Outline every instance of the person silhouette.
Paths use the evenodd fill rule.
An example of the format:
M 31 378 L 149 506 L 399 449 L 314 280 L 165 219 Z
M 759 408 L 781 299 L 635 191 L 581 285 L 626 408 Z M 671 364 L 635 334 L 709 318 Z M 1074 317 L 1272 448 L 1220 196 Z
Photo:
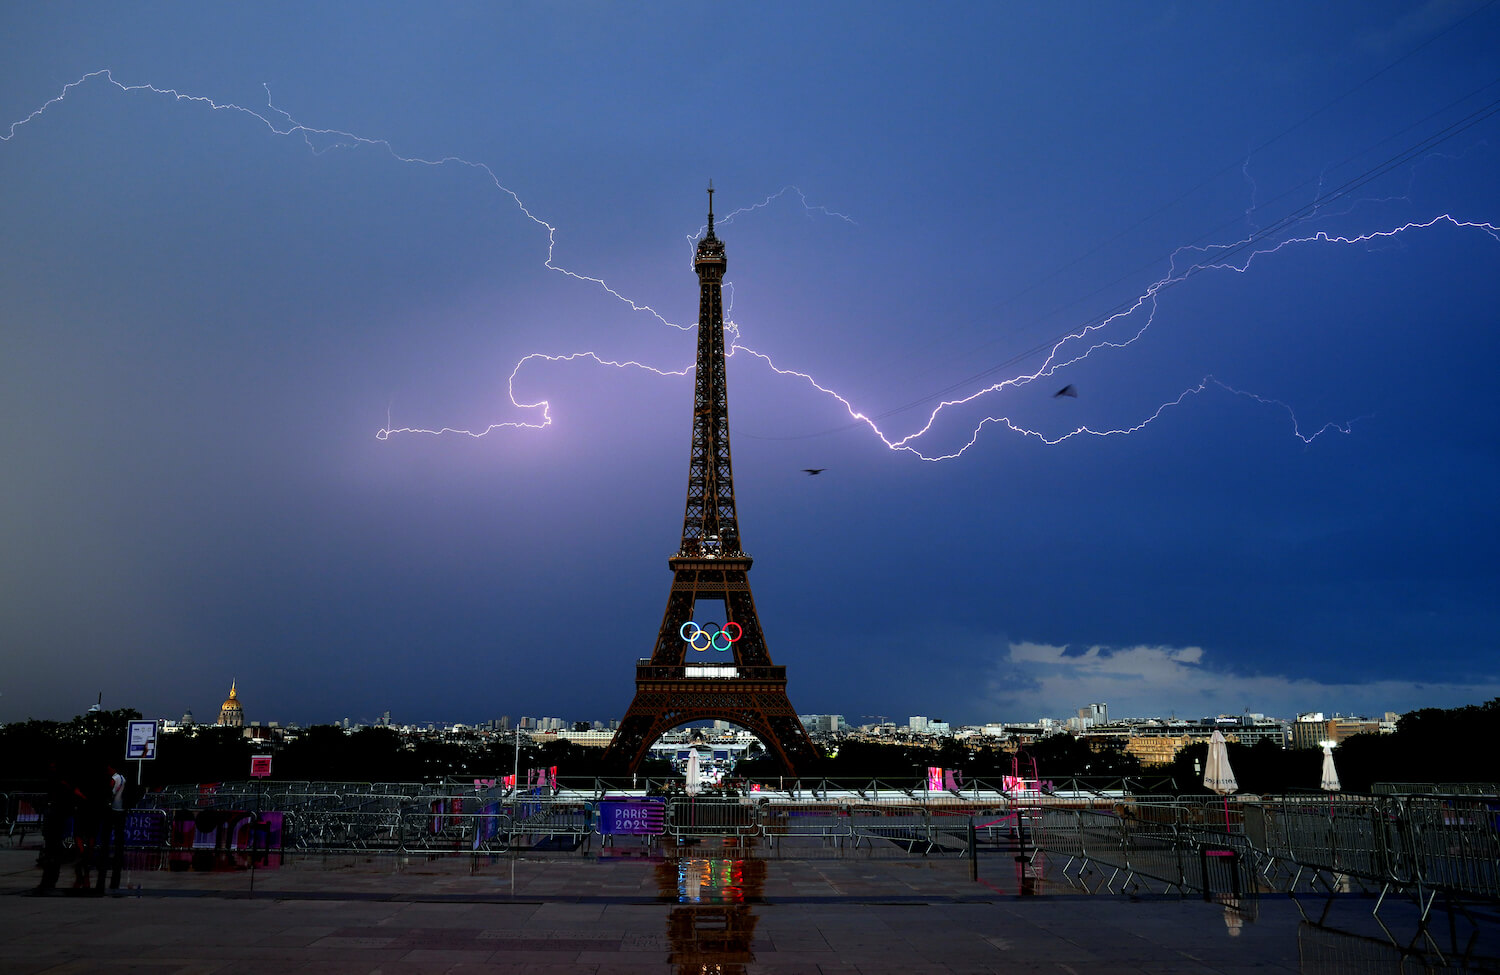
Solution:
M 35 891 L 42 895 L 55 889 L 64 857 L 64 840 L 73 811 L 75 790 L 63 775 L 57 764 L 54 760 L 48 764 L 47 788 L 42 823 L 43 850 L 39 859 L 44 873 Z
M 109 777 L 107 807 L 104 813 L 101 847 L 99 851 L 97 890 L 105 890 L 106 873 L 109 878 L 109 889 L 118 890 L 125 851 L 125 825 L 127 814 L 127 805 L 125 799 L 126 779 L 112 764 L 105 767 Z
M 74 862 L 74 889 L 87 892 L 90 888 L 90 873 L 96 859 L 98 840 L 107 804 L 107 781 L 101 772 L 81 775 L 73 786 L 74 800 L 73 815 L 76 858 Z

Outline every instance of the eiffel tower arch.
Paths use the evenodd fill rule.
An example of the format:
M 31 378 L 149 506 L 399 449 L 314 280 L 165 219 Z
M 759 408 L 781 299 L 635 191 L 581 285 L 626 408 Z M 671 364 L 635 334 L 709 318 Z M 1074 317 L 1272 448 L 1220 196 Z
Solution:
M 707 232 L 697 245 L 694 266 L 699 279 L 700 299 L 688 485 L 681 541 L 678 552 L 667 560 L 674 577 L 652 657 L 637 662 L 635 695 L 605 755 L 605 766 L 637 769 L 653 743 L 672 727 L 703 720 L 725 720 L 748 730 L 760 740 L 788 774 L 795 775 L 818 756 L 787 695 L 785 667 L 772 664 L 747 577 L 753 561 L 742 549 L 733 486 L 728 417 L 722 285 L 726 262 L 724 244 L 714 233 L 711 184 Z M 693 623 L 699 600 L 722 601 L 724 615 L 713 634 Z

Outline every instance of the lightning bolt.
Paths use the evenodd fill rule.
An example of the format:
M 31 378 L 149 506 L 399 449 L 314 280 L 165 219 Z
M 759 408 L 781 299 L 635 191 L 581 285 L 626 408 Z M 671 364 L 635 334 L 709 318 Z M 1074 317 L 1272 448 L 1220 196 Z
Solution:
M 66 99 L 73 91 L 97 78 L 126 94 L 145 92 L 204 107 L 216 112 L 237 113 L 259 122 L 275 135 L 286 137 L 300 137 L 316 156 L 338 149 L 368 147 L 383 150 L 397 161 L 405 164 L 438 167 L 450 165 L 464 167 L 480 173 L 500 192 L 509 197 L 524 216 L 547 233 L 547 245 L 544 266 L 549 270 L 598 287 L 637 312 L 649 314 L 662 324 L 685 330 L 692 328 L 670 322 L 649 305 L 637 303 L 608 285 L 603 279 L 578 273 L 554 264 L 557 228 L 533 213 L 516 192 L 503 184 L 496 173 L 486 164 L 452 156 L 429 158 L 402 155 L 388 140 L 361 136 L 338 129 L 312 127 L 299 123 L 290 115 L 272 104 L 267 85 L 267 111 L 285 120 L 281 126 L 260 112 L 232 103 L 221 103 L 211 98 L 147 84 L 124 84 L 115 79 L 110 68 L 88 73 L 63 87 L 60 93 L 11 126 L 0 141 L 12 141 L 20 130 Z
M 665 377 L 686 375 L 691 371 L 692 365 L 676 370 L 665 370 L 632 360 L 621 361 L 606 359 L 591 352 L 578 352 L 562 355 L 531 353 L 519 360 L 511 371 L 507 384 L 507 392 L 512 405 L 522 410 L 540 410 L 540 419 L 535 421 L 510 421 L 491 424 L 479 431 L 446 427 L 436 430 L 404 427 L 391 428 L 389 416 L 387 426 L 377 432 L 376 438 L 383 441 L 396 434 L 427 434 L 432 435 L 459 434 L 478 439 L 500 429 L 544 429 L 551 425 L 550 403 L 546 400 L 522 402 L 516 398 L 515 389 L 516 377 L 527 363 L 534 360 L 550 362 L 570 362 L 580 359 L 589 359 L 599 365 L 626 369 L 635 368 Z
M 901 436 L 883 430 L 878 422 L 935 397 L 929 397 L 873 417 L 855 407 L 849 398 L 817 381 L 810 373 L 779 365 L 767 354 L 742 343 L 740 326 L 731 320 L 725 326 L 728 355 L 746 354 L 779 376 L 797 380 L 841 405 L 851 421 L 844 428 L 865 427 L 887 448 L 931 463 L 957 459 L 978 443 L 987 428 L 995 426 L 1052 447 L 1079 436 L 1107 437 L 1133 434 L 1212 387 L 1288 413 L 1294 436 L 1308 445 L 1328 432 L 1350 433 L 1355 420 L 1327 423 L 1306 434 L 1289 404 L 1235 387 L 1209 375 L 1131 424 L 1107 428 L 1081 426 L 1054 436 L 1029 428 L 1005 413 L 989 412 L 974 425 L 966 442 L 946 450 L 926 450 L 922 446 L 943 413 L 1048 377 L 1101 351 L 1124 349 L 1140 340 L 1152 326 L 1163 292 L 1203 272 L 1248 273 L 1256 260 L 1290 247 L 1317 244 L 1355 246 L 1445 224 L 1458 229 L 1476 230 L 1500 242 L 1500 225 L 1460 219 L 1448 214 L 1356 236 L 1336 236 L 1323 232 L 1266 243 L 1274 235 L 1319 213 L 1332 201 L 1346 196 L 1373 176 L 1368 173 L 1330 194 L 1320 192 L 1314 204 L 1230 244 L 1181 246 L 1169 256 L 1167 273 L 1109 315 L 1077 328 L 1034 350 L 1044 356 L 1039 367 L 992 383 L 982 380 L 998 366 L 937 394 L 938 398 L 977 381 L 966 393 L 939 400 L 919 427 Z M 452 165 L 472 169 L 513 202 L 521 214 L 546 234 L 544 268 L 602 290 L 629 308 L 671 328 L 690 332 L 695 326 L 671 322 L 650 305 L 627 296 L 601 279 L 556 264 L 557 228 L 531 211 L 518 193 L 505 185 L 489 165 L 450 155 L 431 158 L 401 154 L 390 141 L 337 129 L 306 126 L 273 103 L 267 86 L 265 112 L 149 84 L 124 84 L 108 68 L 83 75 L 22 119 L 12 123 L 0 140 L 5 143 L 80 87 L 97 79 L 125 94 L 148 93 L 220 112 L 242 114 L 278 136 L 300 138 L 315 156 L 341 149 L 374 148 L 403 164 L 437 167 Z M 586 359 L 600 366 L 641 370 L 665 377 L 685 377 L 693 367 L 667 369 L 633 360 L 614 360 L 585 351 L 563 354 L 530 353 L 516 362 L 507 379 L 507 394 L 514 409 L 533 418 L 492 423 L 480 429 L 395 427 L 390 420 L 375 435 L 382 442 L 397 434 L 456 435 L 480 438 L 503 429 L 542 430 L 553 423 L 548 399 L 518 400 L 515 387 L 518 375 L 532 361 L 563 363 Z M 851 216 L 810 202 L 799 187 L 789 186 L 720 218 L 721 225 L 767 207 L 793 193 L 805 211 L 856 225 Z M 687 237 L 691 246 L 706 232 L 706 225 Z M 734 288 L 730 285 L 729 311 L 732 315 Z M 1389 172 L 1390 164 L 1371 173 Z M 1179 259 L 1193 255 L 1179 267 Z
M 1161 292 L 1205 271 L 1226 271 L 1243 274 L 1260 258 L 1297 245 L 1324 244 L 1359 245 L 1445 224 L 1455 228 L 1478 230 L 1500 243 L 1500 225 L 1463 220 L 1444 214 L 1423 222 L 1409 222 L 1397 227 L 1354 236 L 1335 236 L 1321 231 L 1306 237 L 1289 238 L 1267 247 L 1245 250 L 1253 236 L 1231 244 L 1181 247 L 1172 254 L 1169 271 L 1119 311 L 1070 333 L 1052 343 L 1039 369 L 980 387 L 960 397 L 940 401 L 917 430 L 897 438 L 885 433 L 873 418 L 855 408 L 846 397 L 816 381 L 809 373 L 778 366 L 769 356 L 735 342 L 731 349 L 756 357 L 778 375 L 798 379 L 843 406 L 853 423 L 867 427 L 889 450 L 911 453 L 921 460 L 932 462 L 956 459 L 976 444 L 985 428 L 999 424 L 1016 434 L 1052 446 L 1081 435 L 1104 437 L 1134 434 L 1211 386 L 1288 412 L 1294 436 L 1308 445 L 1327 432 L 1351 433 L 1353 421 L 1326 423 L 1311 434 L 1304 434 L 1293 410 L 1284 402 L 1235 388 L 1209 375 L 1132 425 L 1110 428 L 1082 426 L 1053 437 L 1029 428 L 1004 415 L 989 415 L 978 421 L 966 443 L 947 453 L 926 453 L 914 444 L 926 436 L 944 412 L 1010 388 L 1018 388 L 1048 377 L 1105 349 L 1124 349 L 1139 340 L 1153 324 Z M 1237 252 L 1243 256 L 1241 261 L 1198 261 L 1177 270 L 1178 256 L 1191 251 L 1206 254 Z M 1143 313 L 1143 322 L 1124 338 L 1103 338 L 1096 334 Z M 886 415 L 904 411 L 904 406 Z

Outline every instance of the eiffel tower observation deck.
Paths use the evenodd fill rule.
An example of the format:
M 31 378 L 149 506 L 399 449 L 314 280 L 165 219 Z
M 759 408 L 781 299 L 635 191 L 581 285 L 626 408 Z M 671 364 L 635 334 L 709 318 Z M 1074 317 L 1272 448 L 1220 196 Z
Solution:
M 667 560 L 674 577 L 653 654 L 637 664 L 635 696 L 605 756 L 605 764 L 636 769 L 660 735 L 680 725 L 707 720 L 725 720 L 753 733 L 788 774 L 795 775 L 818 756 L 787 695 L 785 668 L 771 662 L 747 577 L 753 561 L 743 549 L 735 503 L 729 433 L 722 283 L 727 264 L 724 243 L 715 235 L 711 184 L 707 230 L 696 246 L 694 265 L 700 292 L 688 483 L 681 539 L 676 553 Z

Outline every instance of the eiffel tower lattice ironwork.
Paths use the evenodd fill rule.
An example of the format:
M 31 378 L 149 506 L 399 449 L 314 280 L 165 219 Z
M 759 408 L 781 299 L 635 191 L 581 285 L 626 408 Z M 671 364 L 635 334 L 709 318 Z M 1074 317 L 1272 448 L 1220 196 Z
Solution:
M 694 266 L 701 285 L 689 475 L 681 544 L 676 555 L 668 559 L 674 578 L 652 657 L 638 662 L 635 695 L 606 753 L 605 765 L 637 769 L 651 746 L 664 732 L 686 723 L 714 719 L 728 721 L 753 733 L 790 775 L 806 768 L 818 755 L 787 695 L 785 667 L 772 664 L 747 579 L 752 560 L 742 549 L 733 487 L 728 418 L 722 285 L 726 262 L 724 244 L 714 233 L 711 183 L 707 232 L 697 245 Z M 684 637 L 699 599 L 723 602 L 725 637 L 701 651 Z M 738 626 L 739 638 L 722 650 L 731 626 Z

